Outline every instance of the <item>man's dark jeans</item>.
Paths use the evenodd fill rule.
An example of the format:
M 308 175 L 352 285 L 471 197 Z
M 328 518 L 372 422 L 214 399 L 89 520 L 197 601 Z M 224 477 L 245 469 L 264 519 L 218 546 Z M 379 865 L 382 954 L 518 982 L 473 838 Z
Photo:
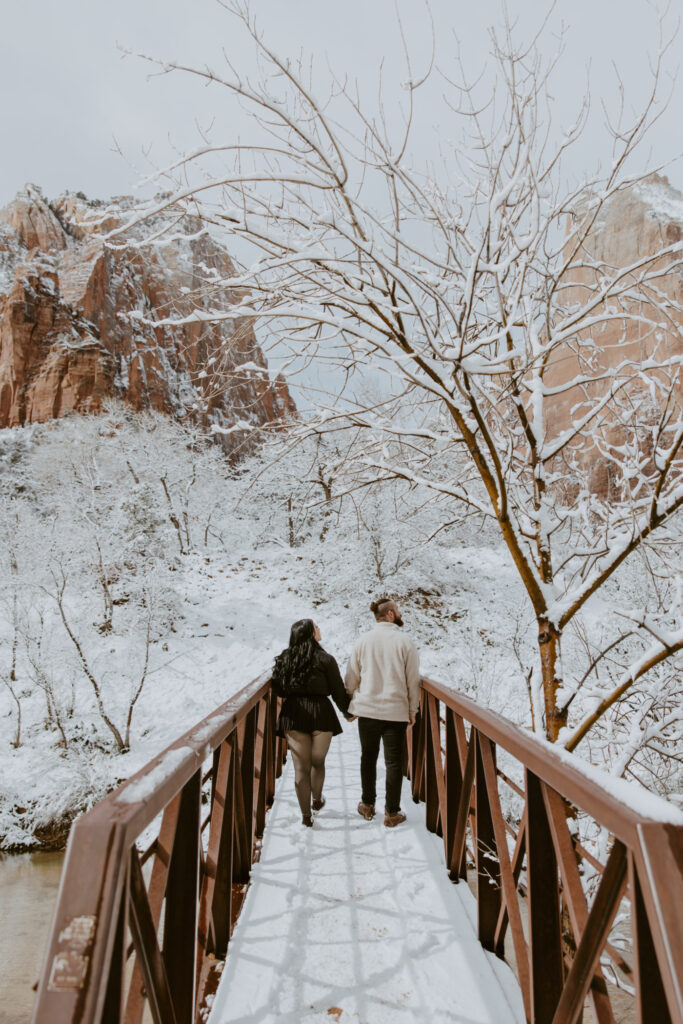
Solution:
M 408 723 L 381 720 L 363 717 L 359 717 L 358 724 L 361 747 L 361 768 L 362 802 L 374 806 L 376 798 L 376 771 L 381 739 L 383 742 L 386 771 L 386 791 L 385 808 L 388 813 L 393 814 L 400 810 L 400 799 L 402 784 L 402 765 L 405 733 Z

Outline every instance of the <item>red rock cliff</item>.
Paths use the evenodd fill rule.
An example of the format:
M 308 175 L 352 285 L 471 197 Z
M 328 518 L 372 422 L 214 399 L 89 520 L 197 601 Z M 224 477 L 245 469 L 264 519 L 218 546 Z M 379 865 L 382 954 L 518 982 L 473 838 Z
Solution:
M 171 224 L 169 216 L 145 227 L 146 234 L 165 230 L 174 240 L 142 249 L 133 247 L 136 228 L 117 240 L 117 248 L 106 247 L 102 236 L 126 213 L 127 201 L 119 202 L 120 214 L 104 216 L 105 205 L 68 194 L 51 203 L 32 185 L 0 213 L 0 427 L 47 420 L 71 412 L 97 412 L 108 396 L 122 397 L 138 410 L 149 407 L 214 430 L 229 452 L 250 435 L 247 426 L 263 426 L 297 411 L 284 381 L 270 379 L 262 352 L 248 322 L 164 324 L 163 320 L 181 318 L 196 308 L 221 309 L 236 296 L 219 282 L 235 273 L 228 254 L 194 221 Z
M 669 261 L 661 258 L 649 267 L 651 293 L 661 302 L 670 299 L 667 315 L 645 301 L 632 299 L 626 294 L 620 301 L 620 308 L 628 310 L 629 318 L 613 317 L 609 322 L 582 334 L 593 341 L 592 371 L 598 382 L 585 390 L 594 400 L 602 395 L 611 380 L 610 373 L 626 361 L 637 365 L 655 356 L 660 361 L 674 359 L 683 353 L 683 319 L 679 310 L 683 302 L 683 276 L 680 270 L 664 273 L 662 267 L 669 268 Z M 587 264 L 615 269 L 632 267 L 641 260 L 679 242 L 683 236 L 683 197 L 663 176 L 653 176 L 614 197 L 603 210 L 601 218 L 585 241 L 582 254 Z M 584 446 L 583 460 L 589 467 L 588 479 L 591 490 L 604 498 L 618 492 L 620 485 L 614 465 L 603 458 L 597 445 L 591 450 L 590 443 Z M 581 409 L 585 389 L 576 387 L 554 396 L 548 423 L 548 436 L 558 436 L 570 425 L 575 409 Z M 578 359 L 575 346 L 569 342 L 556 355 L 546 376 L 547 386 L 564 385 L 582 374 L 583 368 Z M 594 290 L 600 272 L 588 268 L 582 275 L 576 271 L 572 276 L 574 286 L 565 290 L 566 301 L 583 304 L 594 294 L 586 285 Z M 633 404 L 649 387 L 635 376 L 624 393 Z M 624 443 L 628 434 L 615 428 L 609 436 L 611 443 Z M 672 397 L 679 405 L 682 397 L 679 388 Z M 646 288 L 640 285 L 638 295 L 647 294 Z M 660 410 L 654 409 L 651 416 L 658 418 Z

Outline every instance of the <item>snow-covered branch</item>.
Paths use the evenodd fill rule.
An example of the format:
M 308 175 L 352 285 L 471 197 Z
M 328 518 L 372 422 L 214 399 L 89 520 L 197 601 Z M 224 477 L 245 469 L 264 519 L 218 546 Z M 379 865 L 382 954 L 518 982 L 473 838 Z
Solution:
M 584 98 L 574 123 L 559 137 L 552 119 L 553 58 L 545 59 L 539 40 L 529 49 L 506 21 L 492 36 L 495 84 L 471 84 L 462 77 L 462 67 L 441 68 L 452 124 L 443 144 L 446 172 L 420 166 L 412 148 L 415 107 L 395 104 L 402 128 L 396 146 L 385 107 L 375 112 L 343 78 L 330 80 L 329 94 L 320 99 L 304 66 L 277 56 L 256 28 L 248 6 L 227 2 L 262 61 L 263 76 L 249 81 L 235 69 L 190 68 L 162 61 L 162 70 L 193 74 L 254 113 L 254 144 L 210 137 L 158 173 L 168 195 L 129 221 L 138 225 L 161 207 L 201 219 L 233 243 L 241 264 L 214 287 L 235 292 L 234 302 L 202 303 L 182 315 L 185 322 L 231 319 L 255 325 L 309 402 L 310 416 L 302 428 L 322 435 L 355 430 L 358 441 L 335 475 L 336 494 L 348 495 L 376 480 L 397 480 L 439 502 L 448 523 L 459 506 L 494 524 L 519 576 L 536 623 L 538 668 L 543 690 L 546 734 L 555 740 L 579 702 L 562 702 L 561 636 L 635 555 L 660 537 L 673 537 L 682 499 L 681 345 L 683 304 L 675 282 L 683 269 L 683 243 L 653 230 L 651 241 L 631 251 L 610 251 L 604 226 L 622 215 L 627 203 L 641 203 L 644 218 L 659 218 L 658 197 L 671 191 L 665 180 L 633 171 L 634 159 L 657 118 L 665 48 L 653 62 L 651 87 L 636 117 L 609 120 L 604 165 L 569 183 L 566 162 L 581 140 L 589 104 Z M 603 667 L 600 650 L 588 644 L 587 663 Z M 669 657 L 675 646 L 659 645 L 657 658 Z M 640 679 L 653 653 L 635 671 Z M 612 651 L 613 633 L 601 646 Z

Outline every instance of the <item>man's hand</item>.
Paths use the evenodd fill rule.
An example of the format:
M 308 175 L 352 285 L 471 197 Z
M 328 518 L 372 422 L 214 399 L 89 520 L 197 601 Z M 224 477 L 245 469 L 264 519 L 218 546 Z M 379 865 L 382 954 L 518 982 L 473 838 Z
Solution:
M 410 717 L 409 723 L 411 727 L 415 725 L 416 719 L 416 714 L 411 714 Z
M 357 716 L 352 716 L 346 715 L 345 717 L 347 722 L 351 723 L 357 720 Z

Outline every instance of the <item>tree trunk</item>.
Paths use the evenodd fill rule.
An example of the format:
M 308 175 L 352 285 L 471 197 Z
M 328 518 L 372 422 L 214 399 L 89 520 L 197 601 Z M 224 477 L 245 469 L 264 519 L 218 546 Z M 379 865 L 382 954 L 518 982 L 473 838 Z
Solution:
M 560 634 L 547 619 L 540 619 L 538 623 L 539 627 L 538 640 L 541 664 L 542 681 L 544 700 L 546 737 L 551 742 L 556 742 L 561 728 L 566 725 L 567 717 L 566 709 L 558 708 L 557 699 L 557 692 L 562 681 L 557 675 L 557 666 L 559 650 Z

